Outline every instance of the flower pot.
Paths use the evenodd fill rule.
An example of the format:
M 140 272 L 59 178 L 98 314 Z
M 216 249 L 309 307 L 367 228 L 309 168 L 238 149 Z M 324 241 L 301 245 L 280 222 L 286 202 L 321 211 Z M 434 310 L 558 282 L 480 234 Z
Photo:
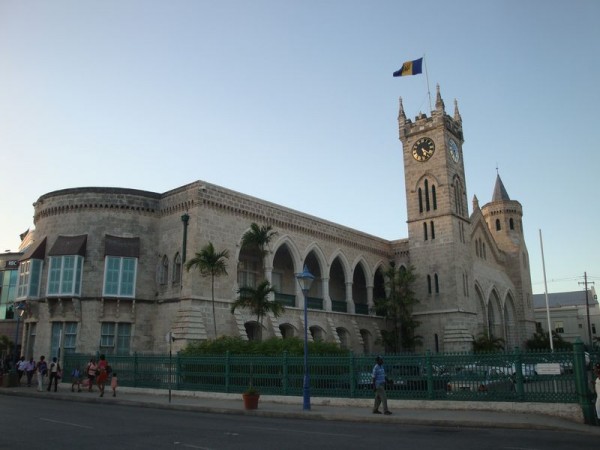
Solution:
M 257 409 L 258 407 L 258 403 L 260 396 L 259 394 L 242 394 L 245 409 L 250 410 Z

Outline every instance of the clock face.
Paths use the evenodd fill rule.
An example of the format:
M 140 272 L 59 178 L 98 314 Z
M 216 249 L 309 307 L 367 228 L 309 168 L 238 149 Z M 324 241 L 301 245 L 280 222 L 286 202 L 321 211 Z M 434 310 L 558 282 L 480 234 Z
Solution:
M 455 162 L 459 162 L 459 155 L 460 157 L 458 146 L 456 142 L 451 138 L 450 138 L 448 142 L 448 146 L 449 152 L 452 158 Z
M 421 162 L 424 162 L 428 160 L 433 156 L 435 149 L 435 145 L 432 139 L 428 137 L 423 137 L 416 141 L 412 149 L 412 154 L 414 159 Z

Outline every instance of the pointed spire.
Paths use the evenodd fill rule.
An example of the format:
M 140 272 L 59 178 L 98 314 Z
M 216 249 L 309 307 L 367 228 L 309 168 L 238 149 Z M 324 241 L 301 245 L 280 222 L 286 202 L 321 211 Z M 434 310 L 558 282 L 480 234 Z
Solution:
M 406 119 L 406 117 L 403 106 L 402 97 L 400 97 L 399 100 L 399 110 L 398 121 L 402 123 L 405 123 Z
M 479 209 L 479 203 L 478 199 L 476 195 L 474 195 L 473 198 L 472 203 L 473 207 L 473 211 L 475 211 Z
M 460 123 L 462 123 L 462 118 L 459 111 L 457 99 L 454 99 L 454 120 Z
M 436 86 L 437 93 L 436 94 L 436 102 L 435 107 L 436 105 L 436 110 L 439 110 L 444 111 L 445 107 L 445 106 L 440 93 L 440 87 L 438 83 Z
M 492 202 L 501 201 L 510 201 L 510 198 L 507 192 L 499 175 L 498 173 L 497 176 L 493 194 L 492 198 Z

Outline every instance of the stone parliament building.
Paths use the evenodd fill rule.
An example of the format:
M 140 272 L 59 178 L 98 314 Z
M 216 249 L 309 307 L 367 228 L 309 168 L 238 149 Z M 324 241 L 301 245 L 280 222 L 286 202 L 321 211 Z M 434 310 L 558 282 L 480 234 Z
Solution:
M 244 310 L 229 311 L 240 285 L 251 285 L 265 278 L 276 288 L 275 298 L 286 305 L 282 316 L 265 316 L 262 337 L 303 336 L 304 297 L 295 277 L 306 266 L 316 278 L 307 297 L 309 338 L 335 342 L 358 353 L 381 352 L 380 336 L 385 321 L 372 313 L 373 300 L 385 294 L 383 274 L 393 260 L 397 267 L 413 265 L 417 276 L 413 288 L 419 301 L 414 311 L 423 343 L 416 351 L 471 351 L 473 339 L 485 332 L 504 339 L 507 349 L 522 345 L 535 331 L 528 253 L 523 234 L 521 203 L 510 199 L 500 177 L 496 178 L 492 201 L 481 207 L 475 197 L 469 215 L 464 164 L 462 120 L 456 102 L 453 115 L 447 114 L 438 86 L 435 108 L 429 117 L 420 113 L 413 121 L 407 118 L 400 98 L 398 126 L 403 149 L 409 237 L 391 241 L 198 180 L 162 194 L 125 188 L 84 187 L 60 190 L 42 195 L 34 204 L 34 230 L 29 232 L 27 247 L 20 250 L 16 300 L 23 309 L 23 355 L 56 355 L 60 352 L 95 353 L 162 353 L 169 350 L 167 334 L 172 333 L 174 351 L 189 343 L 214 338 L 210 277 L 201 277 L 197 270 L 185 271 L 185 262 L 210 241 L 217 251 L 228 250 L 227 275 L 215 279 L 215 303 L 218 334 L 253 339 L 258 331 L 256 319 Z M 241 239 L 252 223 L 271 226 L 276 233 L 264 260 L 241 246 Z

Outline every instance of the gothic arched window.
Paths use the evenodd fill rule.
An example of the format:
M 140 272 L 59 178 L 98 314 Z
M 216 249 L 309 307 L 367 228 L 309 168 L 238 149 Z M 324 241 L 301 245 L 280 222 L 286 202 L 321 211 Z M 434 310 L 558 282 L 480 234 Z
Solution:
M 172 275 L 172 284 L 179 284 L 181 280 L 181 267 L 182 263 L 181 261 L 181 257 L 179 253 L 176 253 L 175 257 L 174 258 L 174 265 Z
M 168 258 L 165 254 L 162 259 L 159 267 L 158 280 L 160 285 L 166 285 L 168 281 L 168 270 L 169 262 Z
M 429 191 L 428 180 L 425 180 L 424 182 L 425 194 L 425 203 L 426 211 L 430 211 L 430 204 Z

